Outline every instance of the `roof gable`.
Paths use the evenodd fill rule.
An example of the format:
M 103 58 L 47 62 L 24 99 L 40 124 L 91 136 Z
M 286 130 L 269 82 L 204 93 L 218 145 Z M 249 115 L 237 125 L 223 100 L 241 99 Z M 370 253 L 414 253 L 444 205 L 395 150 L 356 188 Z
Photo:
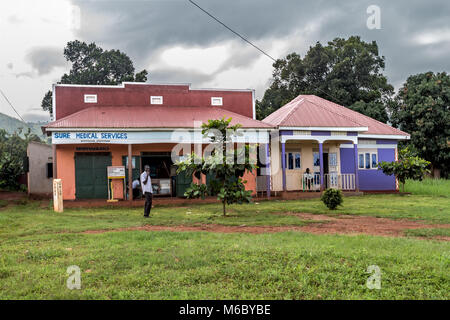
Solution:
M 366 127 L 369 129 L 363 134 L 397 135 L 408 136 L 409 134 L 357 112 L 327 100 L 314 95 L 300 95 L 264 119 L 263 121 L 274 126 L 283 127 L 355 127 Z

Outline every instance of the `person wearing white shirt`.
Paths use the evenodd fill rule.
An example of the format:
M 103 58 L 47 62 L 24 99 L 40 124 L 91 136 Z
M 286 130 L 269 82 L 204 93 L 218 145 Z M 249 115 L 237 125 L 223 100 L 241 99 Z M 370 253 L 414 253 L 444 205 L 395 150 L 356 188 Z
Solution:
M 141 184 L 142 193 L 143 193 L 145 197 L 144 215 L 147 219 L 150 215 L 150 213 L 152 205 L 152 191 L 153 193 L 150 172 L 150 167 L 147 165 L 145 165 L 145 171 L 141 174 L 140 178 Z

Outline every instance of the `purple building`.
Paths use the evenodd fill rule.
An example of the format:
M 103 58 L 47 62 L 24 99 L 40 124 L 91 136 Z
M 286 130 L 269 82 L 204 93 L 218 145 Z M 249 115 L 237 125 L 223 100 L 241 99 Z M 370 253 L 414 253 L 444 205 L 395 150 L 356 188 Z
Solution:
M 397 144 L 399 140 L 410 139 L 409 134 L 342 106 L 313 95 L 301 95 L 296 98 L 267 117 L 263 121 L 277 128 L 279 137 L 272 135 L 271 144 L 271 191 L 307 191 L 322 190 L 326 188 L 338 188 L 343 190 L 370 191 L 393 191 L 398 190 L 398 184 L 394 176 L 388 176 L 378 169 L 378 162 L 397 160 Z

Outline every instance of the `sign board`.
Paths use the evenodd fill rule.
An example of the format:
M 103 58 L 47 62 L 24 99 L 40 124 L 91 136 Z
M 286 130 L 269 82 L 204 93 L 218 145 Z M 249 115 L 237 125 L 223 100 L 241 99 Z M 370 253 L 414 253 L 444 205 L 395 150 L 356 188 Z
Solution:
M 62 184 L 62 180 L 60 179 L 53 179 L 53 199 L 54 211 L 57 212 L 63 212 L 63 203 Z
M 190 130 L 179 129 L 170 131 L 147 131 L 109 132 L 103 131 L 63 132 L 52 132 L 52 144 L 81 144 L 85 143 L 90 144 L 94 143 L 109 144 L 131 144 L 154 143 L 206 143 L 210 142 L 210 138 L 202 135 L 201 130 L 194 131 Z M 236 142 L 261 143 L 269 143 L 269 133 L 267 129 L 242 129 L 243 135 L 232 139 Z
M 125 177 L 125 166 L 109 166 L 108 165 L 107 170 L 108 179 L 124 179 Z

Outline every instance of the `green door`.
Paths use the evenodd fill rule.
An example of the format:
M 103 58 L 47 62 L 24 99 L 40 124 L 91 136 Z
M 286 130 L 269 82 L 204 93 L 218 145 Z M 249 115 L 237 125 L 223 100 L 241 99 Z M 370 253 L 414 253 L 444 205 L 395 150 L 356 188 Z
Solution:
M 135 168 L 132 169 L 132 181 L 136 180 L 140 180 L 140 173 L 141 175 L 140 168 L 140 156 L 133 156 L 131 157 L 135 159 L 133 161 L 135 165 Z M 122 163 L 126 168 L 126 181 L 128 184 L 128 168 L 126 165 L 127 160 L 127 156 L 123 156 L 122 159 Z
M 108 195 L 107 166 L 111 166 L 111 155 L 108 153 L 75 153 L 75 173 L 76 195 L 76 199 L 107 199 Z
M 191 185 L 192 181 L 192 176 L 188 176 L 183 173 L 181 173 L 176 176 L 176 193 L 177 197 L 184 197 L 184 194 L 187 188 Z

